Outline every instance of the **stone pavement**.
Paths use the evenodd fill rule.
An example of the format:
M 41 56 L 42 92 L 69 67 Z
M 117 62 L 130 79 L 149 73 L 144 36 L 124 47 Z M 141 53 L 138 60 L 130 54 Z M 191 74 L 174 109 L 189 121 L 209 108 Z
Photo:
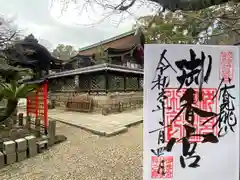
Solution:
M 48 111 L 48 114 L 49 118 L 54 119 L 63 123 L 81 128 L 89 131 L 95 134 L 105 136 L 111 136 L 124 132 L 128 131 L 128 127 L 142 122 L 143 120 L 143 109 L 141 108 L 139 109 L 133 110 L 128 112 L 124 112 L 117 114 L 110 114 L 106 116 L 104 116 L 100 114 L 92 113 L 94 114 L 88 113 L 84 113 L 68 111 L 63 110 L 59 109 L 53 109 Z

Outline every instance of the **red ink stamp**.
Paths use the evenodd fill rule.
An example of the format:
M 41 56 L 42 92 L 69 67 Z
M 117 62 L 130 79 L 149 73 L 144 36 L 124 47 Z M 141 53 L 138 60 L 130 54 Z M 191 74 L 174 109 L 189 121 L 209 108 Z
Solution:
M 166 127 L 164 132 L 165 134 L 165 142 L 167 142 L 173 137 L 177 139 L 177 140 L 182 138 L 187 135 L 186 134 L 185 129 L 183 125 L 186 123 L 185 116 L 185 109 L 171 125 L 171 122 L 175 117 L 180 112 L 182 108 L 180 103 L 180 99 L 186 90 L 185 88 L 179 90 L 179 91 L 175 88 L 168 88 L 166 89 L 165 90 L 165 95 L 168 97 L 165 102 L 165 113 L 164 111 L 165 123 L 164 121 Z M 203 97 L 202 101 L 198 101 L 198 94 L 199 88 L 198 90 L 197 88 L 193 90 L 196 92 L 194 98 L 194 102 L 193 106 L 209 112 L 218 112 L 218 99 L 216 98 L 212 100 L 217 92 L 217 89 L 213 88 L 203 88 L 202 91 L 202 97 Z M 215 117 L 210 121 L 204 125 L 201 125 L 210 117 L 201 117 L 196 114 L 194 114 L 194 123 L 193 125 L 196 130 L 195 129 L 195 134 L 199 134 L 214 133 L 217 137 L 218 131 L 218 127 L 216 126 L 213 130 L 213 127 L 217 120 L 217 117 Z M 197 136 L 192 136 L 189 138 L 189 142 L 201 142 L 202 138 L 203 137 Z
M 231 80 L 233 80 L 233 61 L 232 63 L 233 59 L 232 59 L 233 57 L 232 52 L 226 51 L 228 52 L 221 52 L 220 57 L 220 62 L 219 75 L 219 79 L 222 80 L 223 78 L 223 82 L 229 82 L 229 78 Z
M 163 178 L 167 179 L 169 178 L 173 178 L 173 156 L 152 156 L 152 165 L 151 178 L 157 179 L 158 178 Z

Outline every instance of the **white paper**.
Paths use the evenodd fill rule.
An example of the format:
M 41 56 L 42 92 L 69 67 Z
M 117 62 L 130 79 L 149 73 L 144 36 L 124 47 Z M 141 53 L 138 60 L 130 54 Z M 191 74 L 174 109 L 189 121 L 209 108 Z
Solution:
M 239 94 L 240 93 L 239 86 L 239 61 L 240 59 L 239 48 L 235 46 L 214 46 L 192 45 L 169 45 L 145 44 L 144 61 L 144 168 L 143 172 L 144 180 L 160 179 L 173 180 L 239 180 Z M 195 151 L 193 154 L 188 153 L 184 155 L 182 151 L 183 141 L 174 144 L 171 151 L 166 151 L 166 146 L 169 140 L 173 137 L 177 139 L 182 138 L 186 135 L 186 131 L 182 125 L 186 124 L 191 127 L 191 121 L 187 122 L 185 115 L 194 113 L 194 124 L 192 125 L 196 130 L 190 135 L 202 135 L 200 136 L 191 136 L 187 138 L 191 143 L 189 151 L 190 152 L 195 141 L 197 143 Z M 195 92 L 193 105 L 187 105 L 192 110 L 187 112 L 187 108 L 182 104 L 186 103 L 186 97 L 180 104 L 180 99 L 186 91 L 186 90 L 192 88 Z M 202 143 L 203 135 L 213 133 L 216 137 L 219 143 L 212 143 L 210 142 Z M 216 113 L 214 115 L 203 118 L 196 114 L 192 107 L 198 108 L 204 111 Z M 195 156 L 201 158 L 198 162 L 199 167 L 194 168 L 188 166 L 194 162 L 195 158 L 186 159 L 191 156 Z M 164 88 L 165 99 L 162 99 L 163 105 L 158 100 L 159 94 Z M 158 141 L 160 129 L 164 130 L 164 142 Z M 160 67 L 164 71 L 157 70 L 161 55 L 165 51 L 166 51 Z M 191 71 L 194 74 L 192 83 L 190 76 L 185 79 L 182 76 L 185 71 L 188 76 Z M 156 83 L 158 78 L 162 78 L 162 86 L 153 88 Z M 181 155 L 185 163 L 185 168 L 181 167 L 180 160 Z M 220 93 L 220 89 L 226 87 L 232 87 Z M 201 100 L 199 100 L 199 88 L 203 94 Z M 190 57 L 190 51 L 196 55 L 194 61 L 194 56 Z M 203 68 L 201 65 L 202 59 L 205 56 Z M 178 117 L 179 118 L 175 118 L 182 108 L 184 108 Z M 183 82 L 182 88 L 179 89 L 181 79 Z M 219 132 L 225 136 L 219 138 Z M 157 108 L 164 106 L 164 111 Z M 204 125 L 201 124 L 208 120 L 210 121 Z M 231 119 L 226 117 L 231 113 Z M 183 64 L 184 61 L 193 62 Z M 214 123 L 218 125 L 213 129 Z M 158 121 L 164 122 L 163 126 Z M 189 100 L 190 92 L 187 97 Z M 224 124 L 224 116 L 226 122 Z M 227 92 L 231 95 L 230 97 Z

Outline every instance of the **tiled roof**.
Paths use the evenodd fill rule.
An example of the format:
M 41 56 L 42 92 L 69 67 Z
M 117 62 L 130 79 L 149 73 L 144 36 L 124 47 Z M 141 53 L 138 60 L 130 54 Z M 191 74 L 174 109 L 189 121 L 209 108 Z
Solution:
M 104 44 L 120 39 L 128 36 L 133 35 L 135 34 L 136 30 L 133 30 L 129 31 L 125 33 L 119 35 L 105 40 L 99 42 L 85 47 L 79 49 L 79 52 L 84 51 L 88 49 L 90 49 Z

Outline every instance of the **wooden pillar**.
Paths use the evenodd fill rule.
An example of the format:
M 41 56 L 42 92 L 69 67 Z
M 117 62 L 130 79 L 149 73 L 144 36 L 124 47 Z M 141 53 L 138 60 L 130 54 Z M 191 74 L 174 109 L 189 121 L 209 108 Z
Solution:
M 43 99 L 44 103 L 43 101 L 44 105 L 44 122 L 45 134 L 47 134 L 48 120 L 48 83 L 46 80 L 43 85 Z
M 91 75 L 87 74 L 86 76 L 87 82 L 87 88 L 89 94 L 91 90 Z
M 78 85 L 77 85 L 79 90 L 81 90 L 82 86 L 81 87 L 80 83 L 83 83 L 82 78 L 82 76 L 80 75 L 78 75 Z
M 105 74 L 105 92 L 107 95 L 109 88 L 109 75 L 107 71 L 106 70 L 104 76 Z
M 140 76 L 137 77 L 138 85 L 138 90 L 140 90 L 140 85 L 141 87 L 140 82 Z
M 74 83 L 76 84 L 74 84 L 76 89 L 79 89 L 79 75 L 75 75 L 74 79 Z
M 126 87 L 127 89 L 126 84 L 126 75 L 125 73 L 123 77 L 124 79 L 124 92 L 126 92 Z

